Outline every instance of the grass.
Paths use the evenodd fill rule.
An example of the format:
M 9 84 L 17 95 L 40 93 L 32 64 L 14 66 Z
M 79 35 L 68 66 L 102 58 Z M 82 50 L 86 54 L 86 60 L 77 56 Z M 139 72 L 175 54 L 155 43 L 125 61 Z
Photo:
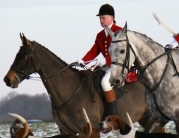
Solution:
M 54 123 L 53 122 L 51 123 L 47 122 L 49 123 L 44 122 L 46 123 L 42 122 L 44 123 L 35 123 L 29 124 L 29 126 L 34 134 L 35 136 L 40 137 L 46 137 L 60 134 L 59 131 L 58 126 Z M 10 129 L 11 124 L 0 124 L 0 137 L 6 138 L 10 138 L 9 127 Z M 166 130 L 167 133 L 171 133 L 175 134 L 175 125 L 171 122 L 170 122 L 165 126 Z M 101 137 L 104 138 L 112 138 L 111 133 L 107 134 L 101 134 Z M 137 130 L 142 131 L 144 130 L 136 123 L 134 125 Z

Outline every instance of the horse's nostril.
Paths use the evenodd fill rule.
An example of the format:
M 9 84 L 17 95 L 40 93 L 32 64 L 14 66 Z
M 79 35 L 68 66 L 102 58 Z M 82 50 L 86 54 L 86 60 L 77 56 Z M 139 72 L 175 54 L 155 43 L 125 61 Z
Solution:
M 120 82 L 120 80 L 115 80 L 115 84 L 117 84 L 117 86 Z
M 4 79 L 4 83 L 5 82 L 7 86 L 10 86 L 10 81 L 8 77 L 5 77 Z

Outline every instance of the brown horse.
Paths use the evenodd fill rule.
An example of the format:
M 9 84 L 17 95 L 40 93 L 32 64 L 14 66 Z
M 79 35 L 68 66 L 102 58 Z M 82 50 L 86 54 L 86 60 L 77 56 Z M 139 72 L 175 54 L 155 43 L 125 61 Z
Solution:
M 95 102 L 90 98 L 91 93 L 89 92 L 92 90 L 85 86 L 89 79 L 84 79 L 81 75 L 80 71 L 72 67 L 60 59 L 55 54 L 51 52 L 46 48 L 42 46 L 37 42 L 28 40 L 25 36 L 20 34 L 21 39 L 23 44 L 20 48 L 12 65 L 6 76 L 4 78 L 6 85 L 12 88 L 17 88 L 19 83 L 25 79 L 29 79 L 29 75 L 36 72 L 40 75 L 42 81 L 47 90 L 52 102 L 52 113 L 55 121 L 59 127 L 62 134 L 77 133 L 82 133 L 84 129 L 83 127 L 85 123 L 84 119 L 82 119 L 83 113 L 82 108 L 85 108 L 91 122 L 92 126 L 92 133 L 90 138 L 99 138 L 100 136 L 98 124 L 102 119 L 105 107 L 104 108 L 104 103 L 99 95 L 95 89 L 93 89 L 94 98 Z M 126 111 L 129 113 L 133 122 L 139 122 L 145 129 L 145 122 L 149 119 L 150 115 L 145 102 L 145 89 L 143 85 L 137 82 L 130 84 L 126 84 L 123 89 L 126 91 L 120 99 L 118 99 L 118 115 L 122 118 L 127 122 L 128 120 L 126 117 Z

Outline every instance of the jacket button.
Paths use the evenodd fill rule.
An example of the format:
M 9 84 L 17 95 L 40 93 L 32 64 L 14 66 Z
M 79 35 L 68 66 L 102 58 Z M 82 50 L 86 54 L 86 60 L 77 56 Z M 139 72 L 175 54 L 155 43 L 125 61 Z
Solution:
M 104 46 L 107 47 L 107 45 Z
M 108 55 L 108 53 L 105 54 Z
M 104 42 L 107 43 L 107 41 Z

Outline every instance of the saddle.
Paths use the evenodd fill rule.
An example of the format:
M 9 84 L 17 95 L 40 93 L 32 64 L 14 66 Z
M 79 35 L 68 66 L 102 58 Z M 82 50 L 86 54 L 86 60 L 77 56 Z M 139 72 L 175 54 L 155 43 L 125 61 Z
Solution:
M 104 106 L 105 107 L 107 107 L 107 104 L 105 100 L 104 93 L 104 92 L 101 85 L 101 81 L 105 73 L 105 71 L 103 70 L 100 69 L 102 68 L 98 68 L 96 69 L 92 72 L 91 70 L 81 70 L 80 73 L 83 79 L 86 79 L 86 84 L 89 89 L 90 89 L 90 94 L 92 102 L 93 101 L 95 101 L 94 93 L 93 89 L 96 89 L 97 92 L 101 98 L 103 102 Z M 126 83 L 132 83 L 138 80 L 137 72 L 135 68 L 136 67 L 132 67 L 126 77 Z M 122 88 L 124 87 L 120 87 L 114 86 L 113 89 L 115 93 L 116 97 L 116 99 L 119 99 L 126 91 Z M 102 119 L 103 121 L 108 114 L 109 116 L 109 113 L 107 109 L 107 108 L 105 108 L 104 112 Z
M 93 89 L 97 89 L 96 90 L 100 96 L 103 101 L 105 101 L 104 92 L 101 85 L 101 81 L 105 73 L 105 71 L 98 67 L 99 68 L 96 68 L 92 73 L 92 71 L 88 69 L 89 70 L 81 70 L 80 73 L 83 79 L 86 79 L 87 85 L 91 91 L 90 93 L 92 101 L 93 99 L 94 101 L 94 93 Z M 125 82 L 128 83 L 132 83 L 137 81 L 138 79 L 138 77 L 136 69 L 134 66 L 132 66 L 129 71 L 126 77 L 126 78 Z M 121 87 L 114 86 L 113 88 L 117 99 L 119 99 L 125 92 L 125 90 Z

